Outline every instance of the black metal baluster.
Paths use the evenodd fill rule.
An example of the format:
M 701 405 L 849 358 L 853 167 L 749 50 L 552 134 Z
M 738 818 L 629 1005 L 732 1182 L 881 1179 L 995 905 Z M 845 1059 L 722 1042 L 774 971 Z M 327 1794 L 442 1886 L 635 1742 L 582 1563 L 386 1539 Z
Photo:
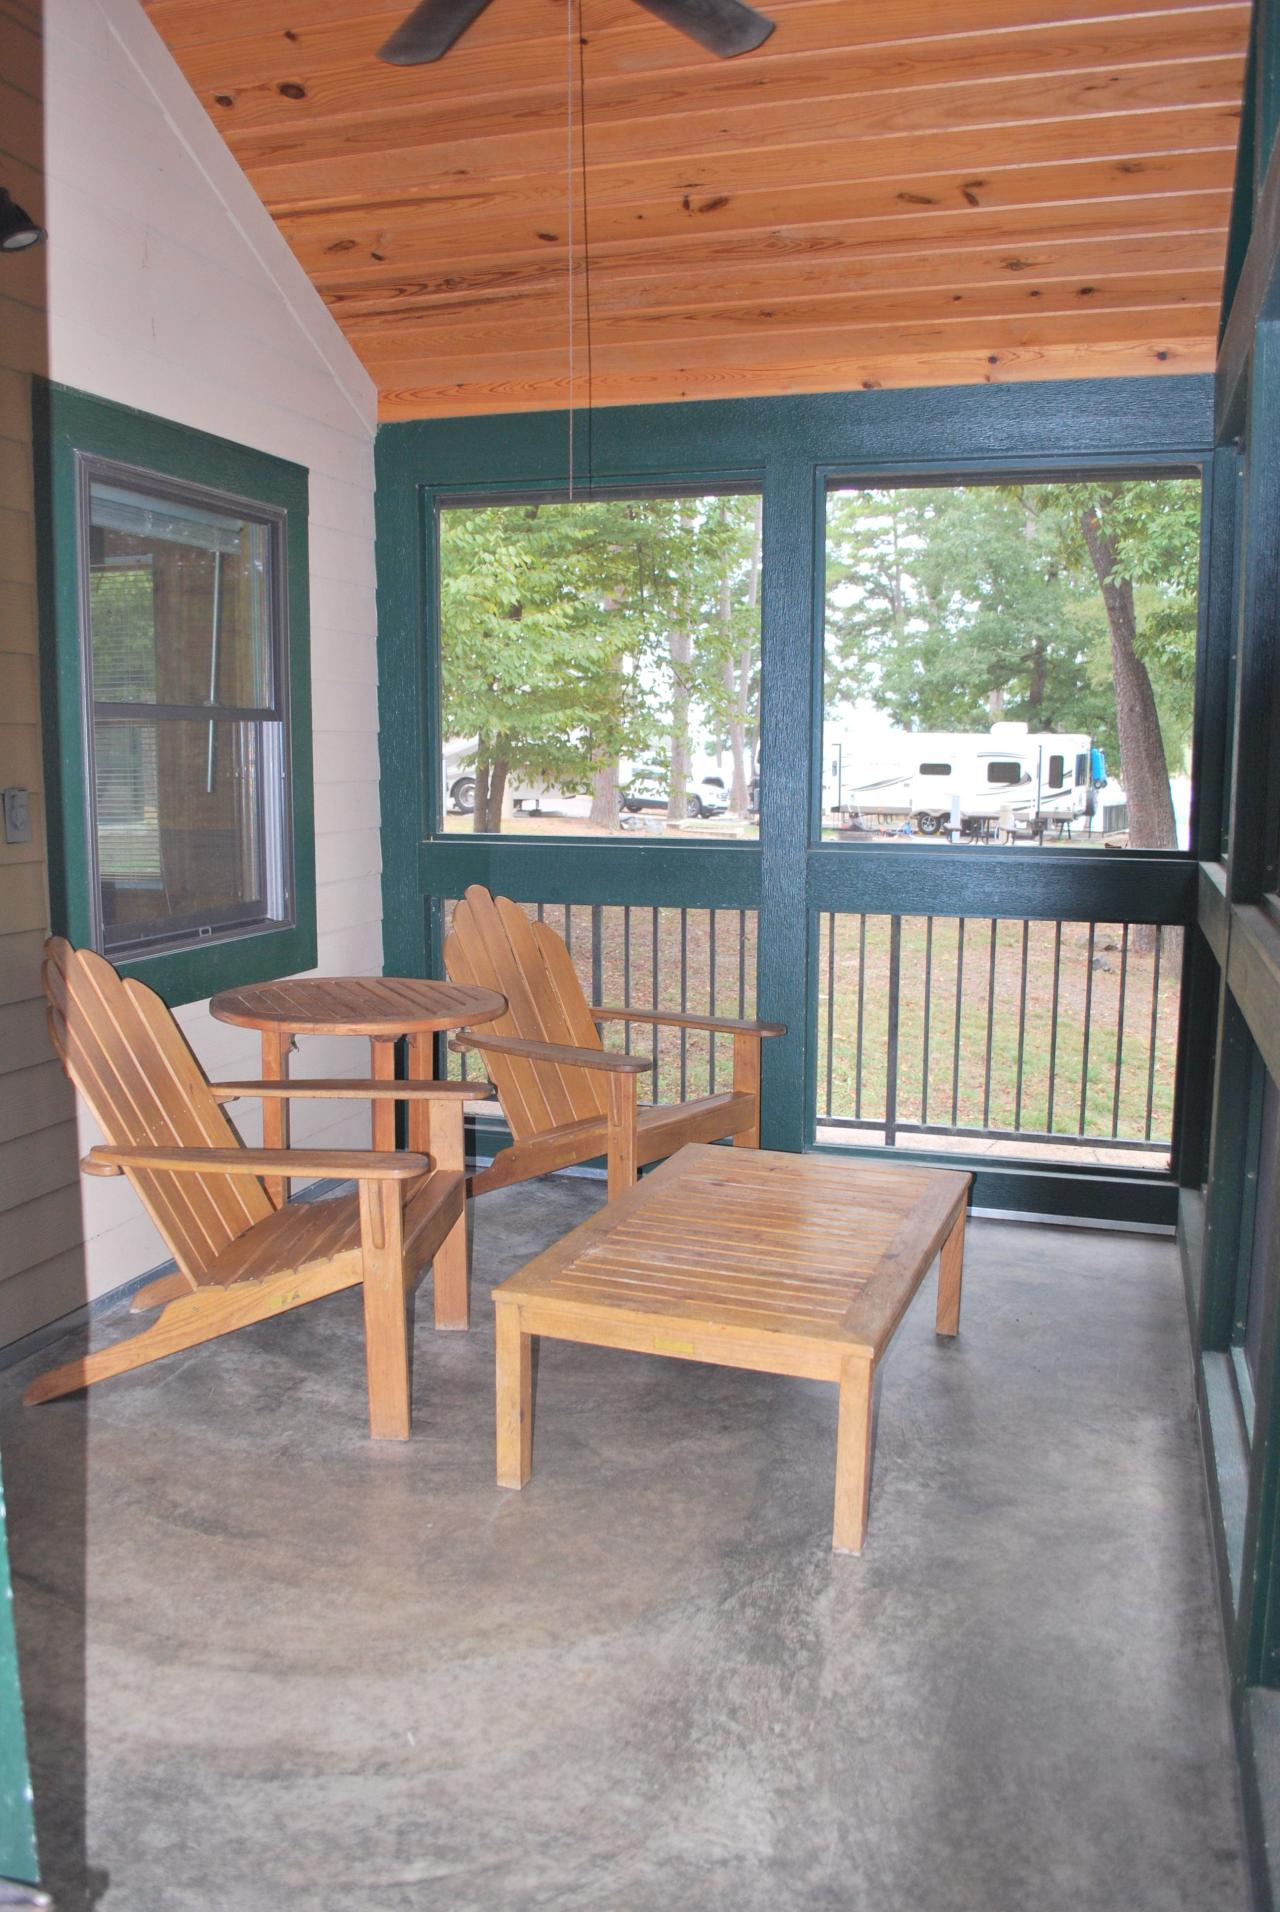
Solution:
M 1121 963 L 1118 999 L 1112 1122 L 1112 1138 L 1117 1139 L 1119 1130 L 1119 1113 L 1122 1077 L 1124 1032 L 1127 980 L 1129 934 L 1129 924 L 1125 923 L 1122 928 Z
M 717 912 L 713 907 L 709 912 L 709 1015 L 714 1019 L 717 1013 Z M 714 1094 L 716 1090 L 716 1037 L 713 1031 L 708 1040 L 709 1093 Z
M 930 914 L 926 919 L 925 978 L 923 1012 L 921 1117 L 921 1127 L 927 1127 L 930 1079 L 930 1041 L 931 1019 L 932 963 L 934 917 Z
M 965 918 L 959 916 L 957 920 L 957 956 L 952 1094 L 951 1101 L 951 1125 L 953 1129 L 958 1125 L 958 1100 L 960 1069 L 963 1002 L 963 986 Z
M 1049 1052 L 1049 1072 L 1046 1123 L 1046 1133 L 1052 1134 L 1054 1110 L 1056 1067 L 1056 1052 L 1059 1016 L 1062 931 L 1062 923 L 1059 919 L 1055 925 L 1053 982 Z
M 982 1125 L 985 1131 L 990 1125 L 990 1107 L 995 989 L 997 954 L 997 919 L 993 917 L 991 921 L 987 1002 L 986 1037 Z
M 591 935 L 592 1003 L 598 1005 L 604 1001 L 603 975 L 603 944 L 604 910 L 602 905 L 591 905 Z
M 1022 1126 L 1022 1109 L 1028 974 L 1029 934 L 1029 919 L 1023 919 L 1022 932 L 1021 967 L 1016 1075 L 1014 1130 L 1020 1133 Z
M 659 909 L 655 906 L 652 910 L 652 1006 L 655 1011 L 660 1008 L 659 995 L 660 962 L 659 947 Z M 651 1067 L 652 1099 L 655 1104 L 659 1101 L 659 1054 L 660 1030 L 655 1025 L 652 1030 L 652 1062 Z
M 1086 962 L 1086 990 L 1084 1012 L 1079 1117 L 1078 1132 L 1082 1137 L 1086 1134 L 1088 1077 L 1088 1064 L 1090 1051 L 1094 954 L 1095 950 L 1096 924 L 1090 921 L 1089 928 Z
M 746 910 L 739 910 L 738 975 L 738 1020 L 746 1020 L 746 955 L 747 943 Z
M 866 957 L 866 916 L 863 912 L 859 918 L 859 951 L 856 1041 L 855 1118 L 860 1120 L 862 1113 L 864 1034 L 865 977 Z
M 1159 1018 L 1159 987 L 1163 940 L 1163 925 L 1157 925 L 1156 932 L 1152 984 L 1152 997 L 1149 1040 L 1148 1074 L 1144 1139 L 1149 1143 L 1152 1138 L 1153 1109 Z
M 834 991 L 835 983 L 835 936 L 836 916 L 834 912 L 828 914 L 827 983 L 826 1068 L 826 1099 L 825 1112 L 828 1119 L 833 1115 L 834 1029 L 835 1025 Z
M 631 905 L 625 905 L 623 927 L 624 953 L 624 967 L 623 986 L 624 1006 L 631 1007 L 631 967 L 632 963 L 631 942 Z M 631 1026 L 628 1022 L 624 1027 L 624 1053 L 630 1054 L 632 1042 Z
M 901 946 L 901 916 L 893 915 L 890 920 L 890 939 L 885 1118 L 885 1146 L 892 1147 L 896 1143 L 900 998 Z
M 680 908 L 680 1014 L 687 1014 L 688 932 L 687 919 L 689 914 L 686 906 Z M 687 1100 L 687 1057 L 688 1031 L 682 1026 L 679 1032 L 680 1060 L 680 1083 L 679 1100 Z

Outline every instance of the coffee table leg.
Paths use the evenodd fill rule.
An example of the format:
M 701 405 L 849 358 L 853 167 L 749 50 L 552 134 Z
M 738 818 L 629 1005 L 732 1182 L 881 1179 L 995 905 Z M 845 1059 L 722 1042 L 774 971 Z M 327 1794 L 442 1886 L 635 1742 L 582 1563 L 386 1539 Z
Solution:
M 833 1550 L 857 1554 L 862 1551 L 868 1512 L 872 1451 L 873 1367 L 870 1357 L 850 1356 L 843 1362 L 839 1391 Z
M 429 1155 L 437 1168 L 462 1174 L 465 1170 L 464 1114 L 461 1100 L 411 1101 L 408 1116 L 408 1149 Z M 438 1248 L 433 1263 L 434 1322 L 437 1330 L 466 1330 L 469 1324 L 466 1203 L 462 1214 Z M 409 1038 L 409 1075 L 412 1080 L 434 1080 L 432 1037 L 427 1033 Z
M 936 1332 L 940 1335 L 954 1337 L 959 1332 L 966 1210 L 962 1205 L 956 1221 L 940 1253 L 936 1322 Z
M 496 1341 L 497 1469 L 498 1485 L 520 1490 L 531 1476 L 532 1418 L 532 1338 L 522 1330 L 518 1306 L 495 1303 Z
M 292 1037 L 274 1028 L 264 1028 L 261 1033 L 262 1077 L 264 1081 L 280 1081 L 288 1078 L 288 1058 L 292 1045 Z M 273 1149 L 287 1149 L 289 1145 L 289 1119 L 287 1098 L 265 1098 L 262 1104 L 263 1147 Z M 269 1176 L 264 1178 L 266 1192 L 274 1207 L 279 1209 L 288 1198 L 289 1184 L 285 1178 Z

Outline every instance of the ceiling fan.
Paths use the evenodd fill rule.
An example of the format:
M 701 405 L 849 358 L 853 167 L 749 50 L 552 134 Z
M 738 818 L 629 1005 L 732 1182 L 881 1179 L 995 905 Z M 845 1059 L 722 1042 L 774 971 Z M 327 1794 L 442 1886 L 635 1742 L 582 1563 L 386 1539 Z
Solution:
M 636 0 L 641 6 L 721 57 L 727 58 L 756 49 L 774 31 L 775 23 L 740 0 Z M 380 59 L 399 66 L 433 62 L 443 56 L 487 6 L 490 0 L 423 0 L 377 52 Z

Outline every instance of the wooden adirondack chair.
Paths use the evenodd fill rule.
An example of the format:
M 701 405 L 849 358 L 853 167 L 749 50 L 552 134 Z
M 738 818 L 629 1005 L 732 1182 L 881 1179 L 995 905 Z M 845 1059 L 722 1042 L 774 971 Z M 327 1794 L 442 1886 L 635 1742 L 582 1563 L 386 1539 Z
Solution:
M 635 1183 L 639 1168 L 688 1144 L 732 1137 L 736 1146 L 758 1147 L 761 1039 L 784 1033 L 784 1025 L 588 1004 L 563 939 L 545 922 L 531 922 L 518 904 L 473 885 L 456 907 L 443 955 L 449 980 L 494 988 L 508 1000 L 508 1013 L 452 1041 L 455 1051 L 476 1051 L 486 1063 L 514 1140 L 471 1180 L 477 1194 L 605 1154 L 610 1198 Z M 605 1052 L 596 1024 L 603 1020 L 717 1032 L 733 1037 L 732 1091 L 677 1104 L 639 1107 L 636 1079 L 651 1068 L 650 1058 Z
M 242 1144 L 219 1103 L 252 1096 L 437 1099 L 432 1120 L 443 1125 L 441 1152 L 448 1161 L 462 1163 L 463 1085 L 429 1082 L 243 1082 L 211 1086 L 164 1002 L 136 980 L 123 981 L 105 959 L 55 938 L 47 944 L 44 977 L 51 1037 L 66 1071 L 108 1139 L 81 1162 L 90 1175 L 126 1174 L 174 1255 L 179 1273 L 155 1281 L 134 1300 L 135 1310 L 166 1304 L 155 1323 L 134 1337 L 59 1366 L 33 1381 L 23 1399 L 29 1404 L 44 1402 L 356 1284 L 362 1284 L 371 1433 L 375 1438 L 406 1439 L 410 1429 L 409 1299 L 420 1271 L 440 1252 L 435 1299 L 436 1326 L 466 1326 L 465 1183 L 460 1169 L 436 1167 L 422 1154 L 316 1149 L 250 1149 Z M 354 1178 L 359 1193 L 275 1208 L 260 1178 L 265 1174 Z

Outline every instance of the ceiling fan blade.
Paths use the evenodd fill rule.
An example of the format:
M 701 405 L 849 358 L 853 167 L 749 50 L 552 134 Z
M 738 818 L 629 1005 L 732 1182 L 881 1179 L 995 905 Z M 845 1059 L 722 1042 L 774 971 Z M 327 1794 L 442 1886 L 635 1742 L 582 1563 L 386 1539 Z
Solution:
M 670 25 L 722 57 L 728 58 L 753 50 L 764 42 L 775 30 L 775 23 L 740 0 L 637 0 L 639 4 Z
M 416 65 L 437 60 L 452 47 L 488 4 L 490 0 L 423 0 L 378 50 L 378 59 L 399 65 Z

